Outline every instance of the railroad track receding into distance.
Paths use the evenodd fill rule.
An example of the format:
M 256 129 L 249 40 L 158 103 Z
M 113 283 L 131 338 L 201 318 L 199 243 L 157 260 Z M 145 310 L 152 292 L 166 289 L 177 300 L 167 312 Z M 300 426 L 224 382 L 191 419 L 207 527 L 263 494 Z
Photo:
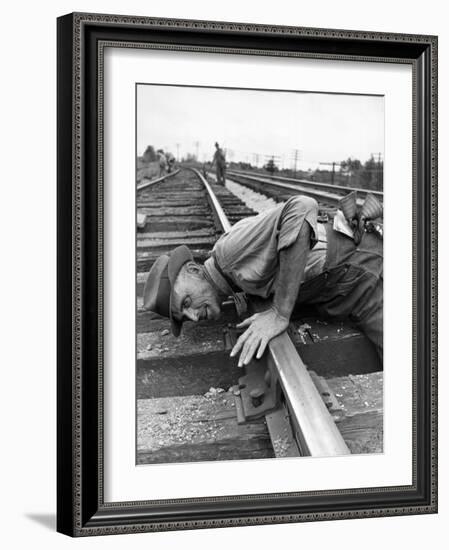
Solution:
M 336 362 L 335 345 L 340 346 L 343 358 L 347 344 L 353 349 L 365 349 L 366 343 L 363 336 L 351 327 L 333 327 L 327 323 L 308 324 L 302 319 L 293 321 L 289 330 L 272 341 L 264 358 L 249 365 L 244 373 L 236 367 L 237 359 L 229 359 L 229 353 L 238 335 L 235 325 L 237 320 L 232 304 L 225 304 L 221 320 L 185 323 L 180 339 L 170 335 L 168 321 L 143 310 L 141 296 L 147 273 L 155 259 L 162 253 L 169 253 L 176 245 L 187 244 L 198 261 L 204 260 L 221 234 L 240 219 L 256 214 L 226 188 L 206 180 L 197 170 L 182 168 L 176 172 L 137 189 L 137 380 L 138 415 L 137 419 L 138 463 L 178 462 L 223 459 L 261 458 L 304 455 L 323 456 L 348 454 L 349 448 L 355 450 L 353 417 L 336 403 L 335 395 L 358 368 L 358 376 L 372 376 L 374 358 L 365 362 L 364 367 L 346 360 L 342 371 Z M 262 399 L 254 400 L 250 390 L 265 383 Z M 309 374 L 303 359 L 317 371 Z
M 273 175 L 273 176 L 251 172 L 236 170 L 228 170 L 227 177 L 231 180 L 274 198 L 283 197 L 298 194 L 303 194 L 315 198 L 320 204 L 323 209 L 334 210 L 342 197 L 352 191 L 356 191 L 358 196 L 357 201 L 359 205 L 363 204 L 365 196 L 369 191 L 383 203 L 383 192 L 317 182 L 313 181 Z

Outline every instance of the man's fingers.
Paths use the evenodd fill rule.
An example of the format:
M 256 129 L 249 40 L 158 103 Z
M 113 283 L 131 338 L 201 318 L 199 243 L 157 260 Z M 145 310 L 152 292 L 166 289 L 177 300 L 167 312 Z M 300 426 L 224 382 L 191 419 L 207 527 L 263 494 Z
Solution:
M 251 316 L 244 320 L 240 323 L 235 326 L 238 328 L 244 328 L 242 327 L 250 326 L 253 320 L 254 316 Z
M 230 357 L 232 357 L 236 355 L 242 347 L 245 342 L 249 337 L 251 333 L 250 329 L 247 329 L 238 339 L 236 343 L 231 352 Z
M 242 353 L 241 353 L 238 366 L 240 367 L 246 365 L 250 362 L 259 343 L 259 337 L 253 334 L 253 337 L 245 342 Z
M 266 348 L 268 342 L 267 340 L 263 338 L 261 341 L 257 354 L 256 358 L 259 359 L 261 358 Z

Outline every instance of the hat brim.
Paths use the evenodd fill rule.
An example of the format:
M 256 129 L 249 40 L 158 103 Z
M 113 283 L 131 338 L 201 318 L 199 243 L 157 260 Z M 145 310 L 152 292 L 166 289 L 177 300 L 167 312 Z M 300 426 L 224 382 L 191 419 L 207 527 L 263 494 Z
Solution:
M 173 295 L 172 297 L 173 290 L 170 294 L 170 315 L 171 329 L 172 333 L 176 338 L 180 335 L 183 323 L 182 321 L 179 321 L 173 317 L 172 310 L 172 305 Z
M 183 323 L 183 321 L 179 321 L 173 317 L 172 311 L 173 295 L 173 289 L 176 278 L 183 265 L 187 262 L 193 260 L 193 256 L 189 248 L 184 245 L 179 246 L 171 253 L 168 264 L 168 276 L 171 284 L 170 301 L 170 317 L 172 334 L 177 337 L 180 335 Z

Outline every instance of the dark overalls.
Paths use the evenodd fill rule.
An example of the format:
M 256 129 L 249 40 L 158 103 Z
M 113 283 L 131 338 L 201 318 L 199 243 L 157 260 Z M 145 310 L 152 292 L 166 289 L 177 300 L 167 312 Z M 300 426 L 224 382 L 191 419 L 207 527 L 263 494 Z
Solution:
M 214 155 L 214 160 L 216 163 L 216 176 L 218 184 L 225 185 L 226 175 L 226 161 L 223 153 L 221 149 L 218 149 Z
M 381 359 L 383 354 L 383 239 L 374 232 L 364 232 L 360 243 L 356 245 L 353 239 L 333 229 L 331 220 L 326 223 L 327 237 L 327 252 L 324 272 L 301 285 L 296 304 L 313 304 L 320 314 L 338 319 L 348 318 L 358 326 L 375 346 Z

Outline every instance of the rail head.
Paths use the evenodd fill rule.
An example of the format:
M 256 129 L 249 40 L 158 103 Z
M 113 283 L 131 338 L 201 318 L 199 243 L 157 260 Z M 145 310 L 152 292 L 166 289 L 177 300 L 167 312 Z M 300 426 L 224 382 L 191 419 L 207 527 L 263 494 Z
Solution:
M 299 355 L 291 339 L 287 333 L 283 333 L 272 340 L 269 344 L 268 361 L 272 363 L 277 373 L 279 382 L 286 400 L 292 423 L 292 427 L 301 455 L 320 457 L 349 455 L 350 451 L 322 399 L 305 365 Z
M 340 185 L 336 185 L 289 177 L 283 176 L 273 176 L 261 174 L 255 174 L 239 170 L 229 170 L 228 174 L 234 174 L 239 176 L 267 182 L 282 185 L 282 182 L 293 184 L 304 185 L 342 193 L 348 193 L 355 191 L 360 194 L 363 195 L 370 193 L 374 195 L 378 198 L 383 201 L 383 192 L 381 191 L 349 187 Z
M 137 185 L 137 191 L 143 190 L 144 189 L 154 184 L 164 181 L 169 178 L 174 176 L 179 173 L 180 169 L 176 170 L 158 178 L 152 180 L 148 180 L 144 182 Z
M 193 171 L 199 178 L 203 184 L 208 194 L 211 203 L 217 218 L 222 228 L 223 232 L 227 232 L 231 229 L 231 225 L 213 190 L 208 182 L 198 170 L 194 168 L 189 167 L 188 169 Z

